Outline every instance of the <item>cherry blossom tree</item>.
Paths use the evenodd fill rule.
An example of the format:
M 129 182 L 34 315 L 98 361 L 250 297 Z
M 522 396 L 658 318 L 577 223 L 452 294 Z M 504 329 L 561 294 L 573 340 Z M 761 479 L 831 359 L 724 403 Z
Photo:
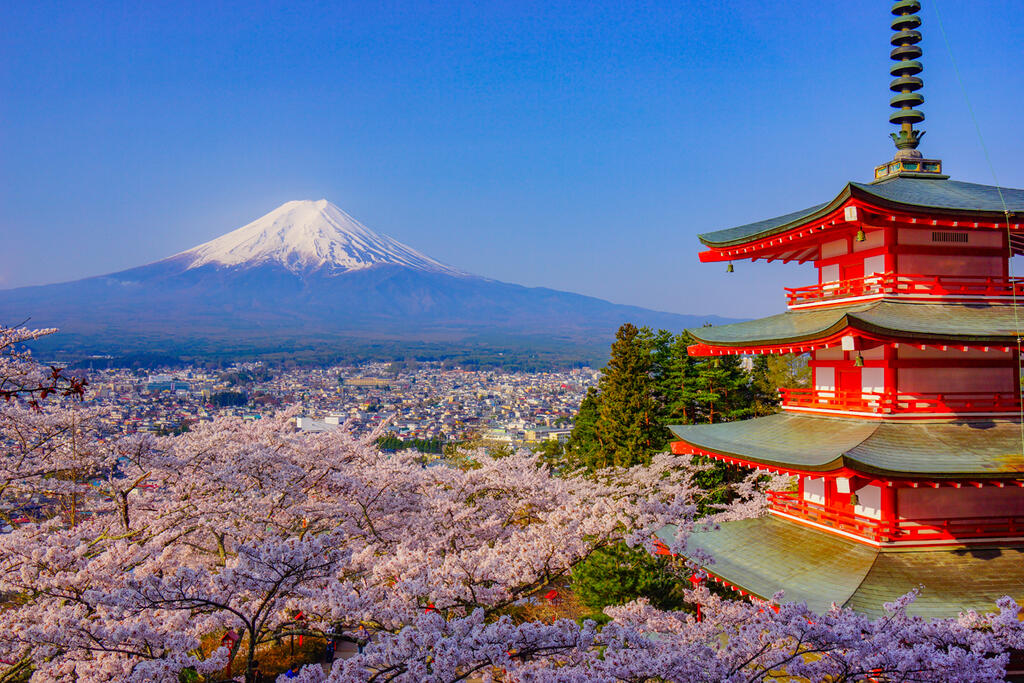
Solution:
M 1001 680 L 1008 648 L 1024 648 L 1015 604 L 1005 599 L 994 613 L 928 622 L 906 614 L 911 595 L 888 606 L 888 616 L 874 621 L 838 607 L 820 616 L 800 605 L 727 600 L 695 587 L 688 599 L 702 605 L 703 621 L 682 612 L 662 612 L 641 601 L 607 610 L 611 623 L 523 620 L 522 608 L 562 585 L 574 566 L 599 548 L 622 542 L 655 551 L 654 531 L 673 524 L 678 532 L 667 550 L 683 554 L 691 530 L 726 519 L 759 514 L 764 505 L 763 482 L 754 477 L 736 486 L 734 502 L 710 518 L 697 519 L 708 493 L 695 483 L 703 467 L 686 456 L 658 455 L 646 466 L 555 476 L 536 455 L 518 452 L 498 459 L 476 451 L 458 466 L 424 466 L 416 453 L 383 454 L 373 445 L 378 434 L 355 437 L 346 429 L 324 434 L 297 433 L 291 412 L 255 421 L 224 416 L 177 437 L 105 435 L 101 413 L 87 406 L 50 404 L 28 391 L 0 404 L 0 505 L 8 507 L 29 496 L 44 502 L 37 516 L 0 535 L 0 683 L 11 681 L 177 681 L 185 670 L 215 682 L 230 676 L 252 682 L 261 649 L 291 634 L 319 637 L 364 626 L 375 636 L 364 652 L 325 671 L 319 664 L 302 668 L 302 681 L 459 681 L 475 676 L 506 681 L 760 681 L 792 676 L 824 681 Z
M 22 399 L 34 406 L 52 394 L 81 397 L 84 391 L 85 384 L 83 380 L 66 374 L 61 367 L 44 368 L 33 360 L 25 344 L 39 338 L 57 332 L 54 328 L 30 330 L 23 327 L 13 328 L 0 325 L 0 399 L 7 401 L 17 397 Z
M 476 452 L 471 468 L 423 467 L 416 454 L 382 454 L 372 446 L 376 434 L 358 440 L 345 431 L 313 436 L 296 434 L 288 414 L 254 423 L 226 417 L 174 438 L 117 440 L 87 447 L 89 471 L 100 472 L 88 518 L 74 520 L 62 514 L 42 523 L 25 524 L 0 539 L 0 589 L 22 597 L 24 605 L 0 614 L 0 632 L 9 631 L 6 658 L 14 662 L 32 652 L 38 680 L 58 679 L 71 670 L 82 680 L 104 680 L 99 672 L 115 670 L 121 676 L 132 661 L 151 663 L 138 669 L 139 680 L 186 665 L 198 668 L 198 644 L 207 634 L 235 630 L 249 671 L 258 646 L 292 632 L 321 634 L 331 627 L 397 632 L 428 609 L 443 618 L 465 618 L 480 609 L 487 618 L 551 588 L 595 548 L 622 541 L 652 545 L 651 532 L 671 522 L 689 529 L 700 492 L 691 480 L 699 469 L 680 456 L 660 456 L 648 467 L 608 471 L 599 478 L 555 477 L 530 453 L 497 459 Z M 46 455 L 62 462 L 83 453 L 53 446 Z M 40 477 L 38 486 L 53 493 L 52 478 Z M 305 614 L 300 628 L 293 615 Z
M 506 617 L 488 622 L 480 610 L 465 618 L 446 620 L 435 614 L 424 615 L 397 634 L 388 634 L 365 654 L 336 664 L 328 676 L 318 667 L 304 671 L 307 683 L 370 681 L 459 681 L 480 673 L 503 680 L 578 683 L 589 681 L 720 681 L 734 683 L 783 680 L 840 681 L 1002 681 L 1009 647 L 1021 647 L 1019 608 L 1008 599 L 1000 602 L 998 614 L 983 616 L 968 614 L 957 620 L 928 621 L 905 613 L 913 594 L 887 606 L 888 615 L 875 621 L 839 607 L 819 616 L 802 605 L 724 600 L 699 587 L 689 596 L 706 606 L 702 622 L 687 614 L 662 612 L 641 601 L 608 610 L 615 620 L 598 631 L 591 621 L 581 626 L 572 621 L 516 624 Z

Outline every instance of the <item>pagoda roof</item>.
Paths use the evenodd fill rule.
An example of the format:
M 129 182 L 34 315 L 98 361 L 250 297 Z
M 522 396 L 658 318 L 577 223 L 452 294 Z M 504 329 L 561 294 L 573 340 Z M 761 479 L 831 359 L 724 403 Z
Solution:
M 858 198 L 877 206 L 906 211 L 925 210 L 934 213 L 1004 218 L 1004 206 L 1013 213 L 1024 212 L 1024 190 L 998 187 L 937 178 L 896 177 L 873 183 L 849 182 L 833 200 L 781 216 L 744 225 L 698 235 L 705 245 L 714 248 L 730 247 L 784 232 L 823 217 L 836 210 L 851 198 Z
M 850 329 L 879 337 L 956 344 L 1014 345 L 1018 336 L 1013 304 L 988 305 L 966 304 L 927 304 L 882 300 L 866 304 L 805 310 L 793 310 L 756 320 L 717 326 L 695 328 L 687 331 L 698 341 L 709 346 L 739 347 L 746 348 L 783 345 L 819 340 L 843 333 Z
M 883 605 L 921 586 L 919 597 L 907 608 L 911 614 L 929 618 L 953 618 L 963 610 L 996 611 L 996 600 L 1008 594 L 1019 602 L 1024 596 L 1024 548 L 907 551 L 881 550 L 830 534 L 768 516 L 725 523 L 713 531 L 695 532 L 687 539 L 690 556 L 699 550 L 712 556 L 716 562 L 707 566 L 708 572 L 737 588 L 767 600 L 783 590 L 785 602 L 804 602 L 817 613 L 826 612 L 834 603 L 874 618 L 884 614 Z M 672 526 L 658 531 L 658 536 L 670 541 L 676 530 Z
M 715 424 L 669 426 L 670 430 L 682 441 L 702 452 L 732 460 L 749 462 L 786 472 L 833 472 L 844 470 L 893 478 L 904 477 L 942 479 L 1008 479 L 1024 475 L 1024 456 L 1019 422 L 1011 420 L 969 420 L 934 422 L 876 421 L 783 413 L 765 417 Z

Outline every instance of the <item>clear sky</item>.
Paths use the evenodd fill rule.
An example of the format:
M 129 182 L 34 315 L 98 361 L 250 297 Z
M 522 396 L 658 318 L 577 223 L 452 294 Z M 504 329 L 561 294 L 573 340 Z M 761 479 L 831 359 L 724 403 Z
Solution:
M 161 259 L 247 223 L 288 200 L 328 198 L 369 226 L 464 270 L 506 281 L 557 288 L 672 312 L 754 316 L 781 311 L 782 286 L 811 283 L 813 268 L 739 262 L 731 276 L 721 264 L 699 265 L 697 233 L 767 218 L 831 199 L 848 180 L 869 180 L 873 167 L 892 157 L 888 122 L 889 0 L 588 2 L 259 2 L 33 2 L 0 4 L 0 288 L 45 283 L 106 273 Z M 924 155 L 941 158 L 954 179 L 991 184 L 992 178 L 936 19 L 939 10 L 1001 184 L 1024 188 L 1022 0 L 924 0 Z

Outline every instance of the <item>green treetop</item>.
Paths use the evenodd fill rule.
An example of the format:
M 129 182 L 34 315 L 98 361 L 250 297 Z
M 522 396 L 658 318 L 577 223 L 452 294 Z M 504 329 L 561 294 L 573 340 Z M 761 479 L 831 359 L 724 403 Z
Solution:
M 696 389 L 694 396 L 699 414 L 694 416 L 694 422 L 716 423 L 741 419 L 753 415 L 752 398 L 748 375 L 742 366 L 740 356 L 718 356 L 701 360 L 697 368 Z
M 566 458 L 573 467 L 587 467 L 593 462 L 600 447 L 596 431 L 596 425 L 599 418 L 599 395 L 596 388 L 590 387 L 580 405 L 573 428 L 565 447 Z
M 685 331 L 673 338 L 669 351 L 668 365 L 662 380 L 662 394 L 665 398 L 663 405 L 663 419 L 666 424 L 691 424 L 697 420 L 700 413 L 697 401 L 698 387 L 698 359 L 690 356 L 686 347 L 694 343 L 693 338 Z
M 599 382 L 600 395 L 599 418 L 595 428 L 600 447 L 598 456 L 591 466 L 596 468 L 610 466 L 630 466 L 649 461 L 653 449 L 660 445 L 662 426 L 659 421 L 658 407 L 655 401 L 650 346 L 638 328 L 628 323 L 619 328 L 611 348 L 611 356 Z

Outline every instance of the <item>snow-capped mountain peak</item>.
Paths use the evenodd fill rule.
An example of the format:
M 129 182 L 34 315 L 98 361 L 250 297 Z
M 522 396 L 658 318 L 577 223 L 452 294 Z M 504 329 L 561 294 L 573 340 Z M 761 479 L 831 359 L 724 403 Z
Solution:
M 398 265 L 426 271 L 460 275 L 466 274 L 441 263 L 390 237 L 374 232 L 325 199 L 288 202 L 253 222 L 206 243 L 183 252 L 176 257 L 190 259 L 189 270 L 209 264 L 230 267 L 243 267 L 278 263 L 293 272 L 324 269 L 336 273 L 363 269 L 381 265 Z

